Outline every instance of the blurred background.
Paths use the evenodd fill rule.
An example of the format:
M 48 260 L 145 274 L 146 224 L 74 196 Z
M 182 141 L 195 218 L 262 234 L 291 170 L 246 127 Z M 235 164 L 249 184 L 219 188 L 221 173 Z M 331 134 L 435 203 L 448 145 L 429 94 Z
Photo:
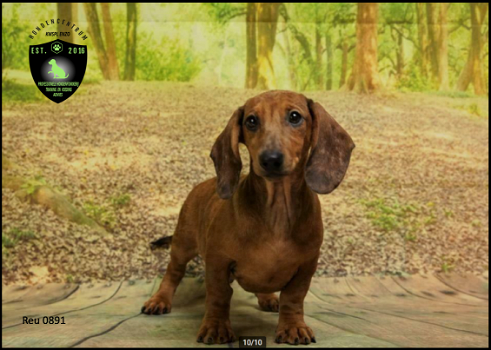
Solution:
M 192 187 L 215 174 L 208 151 L 235 108 L 265 89 L 286 89 L 300 92 L 320 102 L 352 136 L 357 146 L 345 181 L 331 196 L 322 196 L 326 236 L 318 274 L 329 276 L 449 272 L 470 272 L 488 277 L 488 154 L 488 40 L 488 3 L 266 3 L 120 4 L 88 3 L 2 4 L 2 275 L 4 283 L 27 281 L 85 281 L 97 279 L 151 278 L 165 270 L 168 251 L 150 251 L 149 242 L 173 232 L 180 207 Z M 53 40 L 42 31 L 29 39 L 32 30 L 51 18 L 69 19 L 89 37 L 84 41 L 76 32 L 64 40 L 88 46 L 88 67 L 82 84 L 76 94 L 58 106 L 39 93 L 30 75 L 28 47 Z M 197 260 L 190 264 L 188 274 L 202 274 L 202 264 Z M 241 147 L 243 162 L 248 163 L 245 147 Z
M 268 4 L 264 3 L 150 4 L 5 4 L 2 8 L 2 72 L 9 70 L 30 71 L 25 46 L 48 41 L 40 32 L 33 40 L 29 38 L 30 31 L 46 19 L 57 18 L 69 18 L 90 37 L 87 41 L 72 32 L 72 41 L 89 46 L 89 65 L 86 75 L 89 80 L 136 80 L 192 82 L 196 84 L 267 89 L 277 88 L 303 91 L 351 89 L 392 89 L 402 91 L 452 91 L 467 94 L 486 95 L 488 82 L 488 5 L 484 3 L 457 3 L 453 4 L 423 3 L 368 4 L 344 3 L 323 4 L 317 3 L 288 4 L 284 3 Z M 360 86 L 355 81 L 368 70 L 375 85 Z M 355 69 L 357 51 L 366 58 L 359 72 Z M 361 33 L 357 37 L 357 23 Z

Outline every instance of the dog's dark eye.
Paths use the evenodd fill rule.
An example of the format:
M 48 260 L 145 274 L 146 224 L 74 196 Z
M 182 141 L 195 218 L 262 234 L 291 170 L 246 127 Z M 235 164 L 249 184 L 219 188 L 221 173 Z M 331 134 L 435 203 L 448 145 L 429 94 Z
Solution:
M 294 125 L 299 125 L 303 119 L 301 115 L 297 112 L 295 111 L 291 111 L 288 118 L 289 123 L 293 124 Z
M 258 118 L 252 115 L 248 117 L 247 117 L 245 121 L 245 124 L 248 129 L 252 131 L 256 131 L 259 125 L 259 121 Z

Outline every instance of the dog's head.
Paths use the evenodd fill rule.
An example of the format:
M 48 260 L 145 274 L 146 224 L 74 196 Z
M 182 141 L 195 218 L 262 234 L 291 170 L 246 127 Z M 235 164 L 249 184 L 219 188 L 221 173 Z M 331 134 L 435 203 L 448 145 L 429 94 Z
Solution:
M 226 127 L 216 140 L 211 152 L 218 178 L 217 191 L 221 198 L 228 199 L 233 195 L 238 184 L 242 165 L 238 146 L 239 142 L 244 143 L 249 151 L 253 172 L 269 181 L 276 181 L 297 171 L 305 171 L 305 178 L 308 185 L 315 192 L 325 194 L 332 192 L 341 182 L 347 170 L 352 150 L 355 146 L 350 136 L 326 111 L 321 105 L 298 93 L 277 90 L 263 93 L 248 100 L 244 106 L 238 108 L 231 117 Z
M 55 59 L 51 59 L 49 62 L 50 65 L 52 65 L 56 63 Z

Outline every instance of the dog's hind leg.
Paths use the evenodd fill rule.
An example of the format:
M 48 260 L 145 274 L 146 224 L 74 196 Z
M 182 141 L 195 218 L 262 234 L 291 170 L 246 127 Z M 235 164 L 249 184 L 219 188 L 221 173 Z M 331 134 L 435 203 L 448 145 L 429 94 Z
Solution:
M 187 225 L 187 220 L 184 209 L 180 215 L 175 234 L 172 237 L 170 257 L 170 261 L 158 291 L 146 302 L 142 308 L 143 313 L 151 315 L 168 313 L 171 311 L 172 301 L 175 292 L 186 271 L 186 266 L 189 261 L 198 255 L 197 242 L 196 238 L 197 234 L 195 225 Z
M 261 310 L 265 311 L 274 312 L 278 312 L 279 310 L 279 300 L 278 296 L 274 293 L 265 294 L 261 293 L 257 293 L 255 294 L 258 299 L 258 303 L 261 309 Z

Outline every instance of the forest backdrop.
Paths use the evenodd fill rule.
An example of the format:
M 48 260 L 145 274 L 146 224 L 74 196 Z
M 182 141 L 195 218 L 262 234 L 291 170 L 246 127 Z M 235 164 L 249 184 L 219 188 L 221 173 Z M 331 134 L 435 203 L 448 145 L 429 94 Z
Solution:
M 488 3 L 256 3 L 158 4 L 55 3 L 51 4 L 2 4 L 2 71 L 4 80 L 9 78 L 8 70 L 29 71 L 27 49 L 29 45 L 52 40 L 29 39 L 29 34 L 33 27 L 43 20 L 54 18 L 68 18 L 89 34 L 89 39 L 82 43 L 89 46 L 89 64 L 86 76 L 89 80 L 150 80 L 192 82 L 198 84 L 266 89 L 280 88 L 300 91 L 345 89 L 366 92 L 383 89 L 395 89 L 403 91 L 456 91 L 485 95 L 488 89 Z M 69 39 L 81 44 L 81 39 L 75 35 Z
M 299 91 L 322 105 L 349 132 L 356 144 L 344 183 L 329 196 L 320 196 L 325 236 L 316 274 L 331 276 L 446 272 L 473 273 L 488 278 L 489 252 L 489 198 L 488 3 L 239 3 L 183 4 L 30 3 L 2 5 L 2 282 L 7 284 L 28 281 L 76 282 L 154 277 L 168 266 L 169 250 L 151 250 L 150 242 L 173 233 L 181 206 L 194 186 L 216 175 L 209 151 L 235 109 L 264 89 L 287 89 Z M 81 86 L 71 98 L 58 105 L 46 98 L 35 85 L 29 69 L 29 47 L 54 40 L 44 34 L 48 27 L 29 37 L 39 24 L 57 17 L 75 23 L 89 39 L 71 33 L 76 44 L 88 45 L 88 66 Z M 203 266 L 198 259 L 188 265 L 187 273 L 202 276 Z M 246 145 L 239 145 L 245 174 L 249 163 Z

